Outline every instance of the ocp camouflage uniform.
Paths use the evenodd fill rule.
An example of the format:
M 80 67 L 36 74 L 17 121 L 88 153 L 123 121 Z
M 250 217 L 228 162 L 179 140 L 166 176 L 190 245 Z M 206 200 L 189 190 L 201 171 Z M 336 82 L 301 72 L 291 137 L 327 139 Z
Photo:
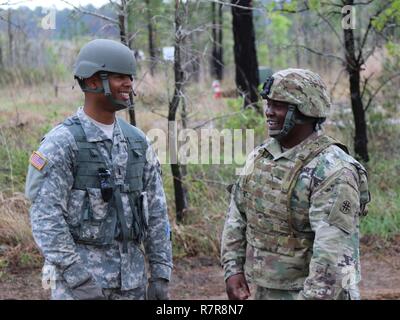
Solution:
M 30 213 L 33 235 L 45 258 L 44 270 L 55 270 L 56 286 L 52 291 L 52 299 L 73 299 L 69 288 L 73 287 L 91 274 L 104 291 L 106 297 L 113 299 L 144 299 L 147 280 L 145 265 L 145 254 L 148 259 L 151 277 L 170 279 L 172 264 L 170 234 L 165 197 L 160 174 L 160 165 L 153 150 L 148 144 L 144 134 L 140 132 L 145 143 L 146 160 L 143 164 L 143 173 L 138 182 L 143 192 L 147 193 L 147 220 L 148 228 L 143 242 L 144 248 L 133 240 L 128 241 L 126 251 L 121 240 L 115 239 L 112 231 L 110 235 L 111 239 L 110 244 L 98 246 L 75 241 L 73 236 L 79 226 L 82 237 L 95 237 L 97 225 L 101 226 L 104 221 L 110 222 L 109 205 L 103 200 L 100 188 L 89 188 L 82 190 L 74 189 L 74 173 L 78 148 L 75 139 L 65 122 L 56 127 L 47 134 L 41 144 L 38 153 L 47 161 L 43 169 L 39 170 L 30 164 L 26 186 L 26 195 L 32 202 Z M 103 131 L 89 120 L 80 107 L 74 119 L 79 119 L 88 143 L 93 143 L 112 172 L 114 181 L 117 186 L 123 185 L 127 171 L 128 151 L 127 143 L 120 126 L 120 119 L 116 120 L 112 141 L 108 139 Z M 123 210 L 128 227 L 132 225 L 133 218 L 128 193 L 121 192 Z M 88 198 L 92 216 L 91 225 L 87 227 L 82 221 L 84 212 L 83 204 Z M 115 227 L 115 233 L 119 234 L 120 224 Z
M 343 146 L 319 130 L 299 144 L 283 152 L 279 142 L 275 139 L 271 138 L 252 152 L 247 161 L 247 174 L 240 177 L 234 186 L 222 236 L 221 260 L 225 273 L 225 280 L 235 274 L 245 272 L 247 278 L 257 286 L 256 299 L 359 299 L 360 295 L 357 284 L 360 280 L 359 237 L 359 217 L 364 214 L 364 208 L 369 199 L 366 171 L 363 166 L 342 150 Z

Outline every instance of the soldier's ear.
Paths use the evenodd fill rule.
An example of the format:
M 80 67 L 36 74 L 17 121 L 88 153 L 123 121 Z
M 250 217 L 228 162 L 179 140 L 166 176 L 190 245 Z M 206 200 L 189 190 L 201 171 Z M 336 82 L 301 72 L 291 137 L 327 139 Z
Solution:
M 86 86 L 91 89 L 97 89 L 100 85 L 100 79 L 97 74 L 94 75 L 88 78 L 84 79 L 85 83 Z

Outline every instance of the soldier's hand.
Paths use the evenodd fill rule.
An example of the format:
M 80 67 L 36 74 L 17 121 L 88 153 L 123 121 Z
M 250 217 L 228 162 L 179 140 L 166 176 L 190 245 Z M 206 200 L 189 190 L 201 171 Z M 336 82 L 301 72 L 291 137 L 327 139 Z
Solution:
M 147 299 L 150 300 L 169 300 L 169 294 L 168 289 L 169 281 L 165 279 L 161 278 L 150 278 L 149 280 L 149 284 L 147 292 Z
M 233 275 L 226 280 L 226 290 L 229 300 L 245 300 L 249 298 L 251 294 L 248 286 L 247 282 L 243 273 Z
M 71 291 L 75 299 L 80 300 L 104 300 L 106 299 L 104 295 L 101 287 L 97 284 L 93 278 L 94 277 L 90 277 L 87 281 L 78 286 L 74 288 L 71 288 Z

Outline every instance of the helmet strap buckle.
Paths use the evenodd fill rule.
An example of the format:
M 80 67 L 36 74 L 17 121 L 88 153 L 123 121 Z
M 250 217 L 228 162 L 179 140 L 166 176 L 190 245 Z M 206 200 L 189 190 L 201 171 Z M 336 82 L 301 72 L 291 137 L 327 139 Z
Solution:
M 109 82 L 108 75 L 109 74 L 105 72 L 101 72 L 99 75 L 102 82 L 103 89 L 106 96 L 111 96 L 111 92 Z

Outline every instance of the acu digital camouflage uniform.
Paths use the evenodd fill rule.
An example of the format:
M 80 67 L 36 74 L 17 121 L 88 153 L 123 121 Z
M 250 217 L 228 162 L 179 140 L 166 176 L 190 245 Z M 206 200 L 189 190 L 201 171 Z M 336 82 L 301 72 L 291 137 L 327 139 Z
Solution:
M 147 194 L 147 218 L 148 228 L 142 245 L 130 240 L 124 253 L 122 241 L 115 239 L 111 233 L 111 244 L 100 246 L 78 243 L 74 240 L 73 233 L 78 229 L 83 234 L 92 232 L 96 234 L 98 228 L 111 218 L 107 215 L 109 204 L 103 200 L 100 189 L 92 188 L 85 190 L 74 189 L 74 171 L 78 148 L 77 143 L 65 122 L 49 132 L 41 143 L 38 153 L 47 162 L 40 171 L 30 164 L 27 178 L 26 195 L 32 202 L 30 213 L 33 235 L 45 258 L 44 276 L 55 278 L 56 286 L 52 290 L 52 299 L 73 299 L 70 288 L 74 287 L 92 275 L 108 299 L 144 299 L 147 280 L 145 265 L 145 253 L 148 258 L 150 273 L 153 278 L 170 279 L 172 261 L 170 235 L 166 204 L 160 173 L 160 166 L 155 154 L 142 132 L 136 129 L 143 138 L 145 148 L 141 151 L 146 155 L 141 178 L 142 192 Z M 123 185 L 127 171 L 128 151 L 127 142 L 121 129 L 120 119 L 116 119 L 112 141 L 106 137 L 105 133 L 86 116 L 83 109 L 79 109 L 74 119 L 79 119 L 88 143 L 94 143 L 112 173 L 116 185 Z M 133 217 L 127 193 L 121 192 L 124 213 L 128 226 L 132 225 Z M 86 219 L 90 225 L 86 226 L 83 203 L 89 201 L 92 216 Z
M 361 215 L 366 214 L 365 206 L 370 200 L 367 183 L 367 176 L 364 167 L 345 152 L 345 147 L 319 130 L 292 148 L 283 151 L 277 139 L 271 137 L 249 155 L 244 173 L 233 186 L 230 204 L 226 219 L 222 238 L 221 259 L 225 274 L 225 280 L 233 275 L 244 272 L 248 280 L 257 285 L 256 299 L 360 299 L 358 284 L 360 279 L 359 238 L 359 220 Z M 322 100 L 315 97 L 316 92 L 327 96 L 323 84 L 314 94 L 310 87 L 310 83 L 317 88 L 322 82 L 318 76 L 306 70 L 290 69 L 273 74 L 275 80 L 269 93 L 272 99 L 293 103 L 305 114 L 314 106 L 319 111 L 318 103 Z

